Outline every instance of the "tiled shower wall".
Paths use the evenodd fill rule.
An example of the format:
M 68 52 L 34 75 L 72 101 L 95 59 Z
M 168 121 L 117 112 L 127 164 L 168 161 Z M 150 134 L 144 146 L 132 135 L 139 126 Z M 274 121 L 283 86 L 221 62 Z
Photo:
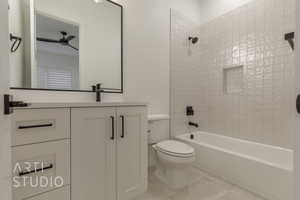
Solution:
M 199 123 L 199 130 L 203 131 L 292 149 L 293 145 L 293 113 L 295 108 L 294 85 L 294 55 L 288 43 L 284 39 L 284 34 L 295 30 L 295 0 L 254 0 L 249 3 L 209 22 L 198 26 L 194 24 L 178 12 L 172 10 L 171 19 L 171 98 L 172 132 L 173 136 L 193 131 L 193 128 L 187 126 L 188 120 Z M 185 109 L 187 105 L 194 106 L 195 115 L 189 118 L 186 116 Z M 199 42 L 193 45 L 188 42 L 189 35 L 199 37 Z

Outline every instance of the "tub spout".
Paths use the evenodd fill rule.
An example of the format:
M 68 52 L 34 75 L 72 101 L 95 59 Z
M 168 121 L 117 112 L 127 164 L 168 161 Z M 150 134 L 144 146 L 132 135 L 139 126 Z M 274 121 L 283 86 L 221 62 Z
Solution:
M 193 126 L 197 128 L 200 126 L 196 123 L 190 122 L 189 121 L 189 126 Z

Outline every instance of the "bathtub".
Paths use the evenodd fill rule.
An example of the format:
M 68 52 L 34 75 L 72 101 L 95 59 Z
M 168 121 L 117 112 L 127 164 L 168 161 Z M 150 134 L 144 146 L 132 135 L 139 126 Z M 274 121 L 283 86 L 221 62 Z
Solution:
M 293 200 L 294 193 L 293 190 L 293 151 L 288 149 L 256 143 L 224 136 L 203 132 L 194 132 L 194 140 L 190 139 L 190 134 L 181 135 L 176 137 L 176 139 L 189 144 L 195 148 L 196 154 L 196 167 L 222 178 L 227 181 L 253 192 L 269 200 Z

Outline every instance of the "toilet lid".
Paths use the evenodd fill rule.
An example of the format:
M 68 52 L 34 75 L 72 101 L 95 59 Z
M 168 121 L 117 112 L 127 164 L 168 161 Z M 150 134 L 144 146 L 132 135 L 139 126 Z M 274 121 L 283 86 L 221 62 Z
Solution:
M 164 141 L 157 144 L 156 147 L 161 151 L 174 154 L 183 155 L 187 155 L 194 154 L 194 149 L 190 146 L 184 143 L 178 141 L 172 140 L 166 140 L 168 141 Z

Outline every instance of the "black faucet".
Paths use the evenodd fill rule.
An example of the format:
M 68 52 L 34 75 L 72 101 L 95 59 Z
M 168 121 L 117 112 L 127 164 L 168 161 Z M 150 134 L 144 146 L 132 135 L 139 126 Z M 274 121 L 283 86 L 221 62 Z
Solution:
M 92 86 L 93 90 L 93 92 L 96 92 L 96 102 L 101 102 L 101 94 L 103 91 L 101 88 L 101 84 L 99 83 L 97 84 Z
M 189 126 L 193 126 L 197 128 L 200 126 L 196 123 L 190 122 L 189 121 Z

